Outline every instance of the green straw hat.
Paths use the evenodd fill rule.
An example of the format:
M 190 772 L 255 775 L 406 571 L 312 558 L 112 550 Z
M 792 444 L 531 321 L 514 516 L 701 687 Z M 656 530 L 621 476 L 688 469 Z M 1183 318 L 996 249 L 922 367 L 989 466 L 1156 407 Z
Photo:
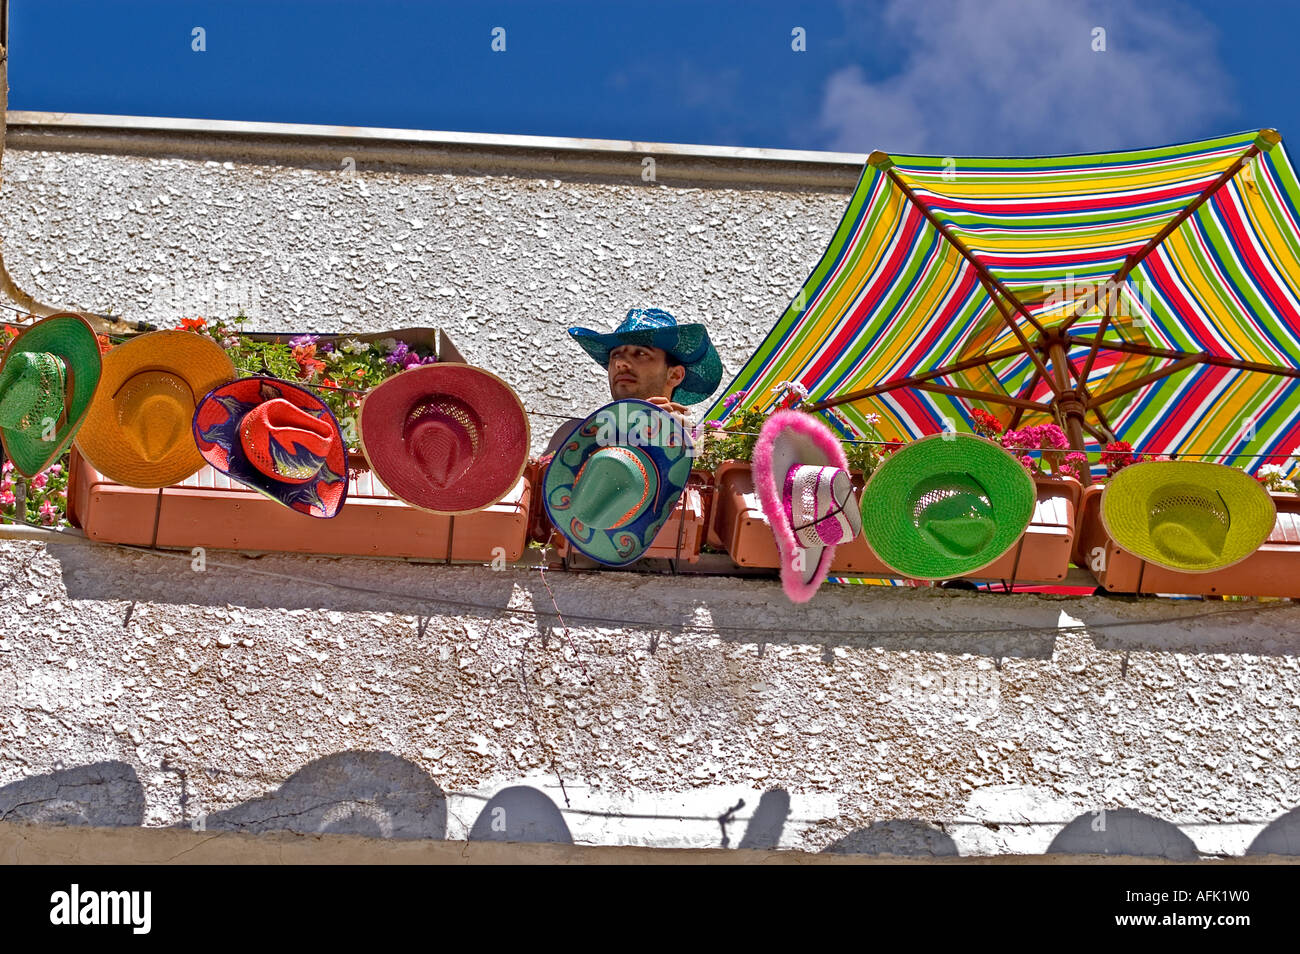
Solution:
M 0 366 L 0 441 L 17 471 L 30 478 L 49 467 L 63 454 L 81 426 L 101 377 L 101 356 L 95 333 L 81 316 L 69 313 L 47 317 L 24 329 L 10 345 Z
M 1033 516 L 1037 496 L 1035 484 L 1022 464 L 997 444 L 972 434 L 946 433 L 920 439 L 895 452 L 880 465 L 864 488 L 861 501 L 863 532 L 872 550 L 887 567 L 907 578 L 933 580 L 964 576 L 992 563 L 1009 550 L 1024 533 Z
M 1129 465 L 1110 478 L 1100 502 L 1102 520 L 1107 533 L 1119 546 L 1152 564 L 1172 570 L 1193 573 L 1214 571 L 1233 565 L 1254 553 L 1267 539 L 1277 520 L 1276 506 L 1266 490 L 1247 473 L 1222 464 L 1192 461 L 1152 461 Z

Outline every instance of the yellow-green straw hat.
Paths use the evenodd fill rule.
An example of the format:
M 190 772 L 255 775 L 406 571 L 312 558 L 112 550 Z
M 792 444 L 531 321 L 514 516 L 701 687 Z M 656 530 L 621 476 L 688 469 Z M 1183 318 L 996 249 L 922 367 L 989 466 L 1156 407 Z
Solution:
M 1101 517 L 1107 533 L 1120 547 L 1155 565 L 1180 572 L 1208 572 L 1228 567 L 1248 557 L 1265 541 L 1276 523 L 1276 506 L 1266 490 L 1245 472 L 1222 464 L 1191 461 L 1152 461 L 1129 465 L 1111 477 L 1101 497 Z
M 975 435 L 951 432 L 922 438 L 895 452 L 880 465 L 864 488 L 861 500 L 863 532 L 872 550 L 887 567 L 906 578 L 930 580 L 948 579 L 969 574 L 997 560 L 1015 544 L 1031 522 L 1037 497 L 1036 487 L 1023 465 L 997 444 Z

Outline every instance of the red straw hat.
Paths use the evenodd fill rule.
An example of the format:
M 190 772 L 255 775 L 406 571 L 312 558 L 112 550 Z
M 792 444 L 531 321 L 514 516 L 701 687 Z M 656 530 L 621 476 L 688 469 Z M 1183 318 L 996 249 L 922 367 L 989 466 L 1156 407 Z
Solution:
M 361 444 L 375 475 L 390 492 L 416 508 L 443 514 L 466 514 L 495 504 L 515 486 L 526 464 L 530 435 L 526 412 L 511 387 L 491 372 L 458 363 L 441 363 L 410 368 L 377 386 L 364 399 L 358 419 Z

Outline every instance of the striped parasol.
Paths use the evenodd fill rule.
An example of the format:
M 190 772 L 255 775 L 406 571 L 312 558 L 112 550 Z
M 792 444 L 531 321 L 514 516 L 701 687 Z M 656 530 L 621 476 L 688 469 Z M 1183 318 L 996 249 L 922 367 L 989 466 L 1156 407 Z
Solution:
M 1193 455 L 1254 468 L 1285 459 L 1300 440 L 1300 186 L 1278 133 L 1268 129 L 1199 142 L 1131 152 L 1048 158 L 946 158 L 871 154 L 827 251 L 786 310 L 707 416 L 720 421 L 748 406 L 766 410 L 779 398 L 772 388 L 787 379 L 807 387 L 811 409 L 825 411 L 847 436 L 875 431 L 891 441 L 969 425 L 975 407 L 991 412 L 1008 428 L 1057 422 L 1075 449 L 1097 451 L 1103 443 L 1123 437 L 1141 452 Z M 725 398 L 739 391 L 746 397 L 727 408 Z

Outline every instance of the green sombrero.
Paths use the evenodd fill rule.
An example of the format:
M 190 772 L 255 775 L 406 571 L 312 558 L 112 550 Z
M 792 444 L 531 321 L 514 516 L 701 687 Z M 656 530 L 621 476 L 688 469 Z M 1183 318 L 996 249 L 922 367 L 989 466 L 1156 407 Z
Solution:
M 861 502 L 863 532 L 872 550 L 887 567 L 903 576 L 913 579 L 947 579 L 968 574 L 996 561 L 1022 536 L 1032 519 L 1037 497 L 1035 484 L 1023 466 L 1003 448 L 983 438 L 965 433 L 936 434 L 913 442 L 888 457 L 873 474 L 863 491 Z
M 24 329 L 10 345 L 0 366 L 0 440 L 15 469 L 27 477 L 34 477 L 60 458 L 80 428 L 97 388 L 101 373 L 101 353 L 95 333 L 81 316 L 67 312 L 45 318 Z
M 695 452 L 689 434 L 673 416 L 659 406 L 637 399 L 626 399 L 603 406 L 579 425 L 556 453 L 543 478 L 543 500 L 550 522 L 580 553 L 609 566 L 624 566 L 640 558 L 671 514 L 688 480 Z
M 1103 526 L 1116 544 L 1154 565 L 1181 572 L 1207 572 L 1228 567 L 1250 556 L 1268 537 L 1277 520 L 1276 506 L 1266 490 L 1249 474 L 1223 464 L 1192 461 L 1150 461 L 1127 466 L 1111 477 L 1102 495 L 1100 505 Z

